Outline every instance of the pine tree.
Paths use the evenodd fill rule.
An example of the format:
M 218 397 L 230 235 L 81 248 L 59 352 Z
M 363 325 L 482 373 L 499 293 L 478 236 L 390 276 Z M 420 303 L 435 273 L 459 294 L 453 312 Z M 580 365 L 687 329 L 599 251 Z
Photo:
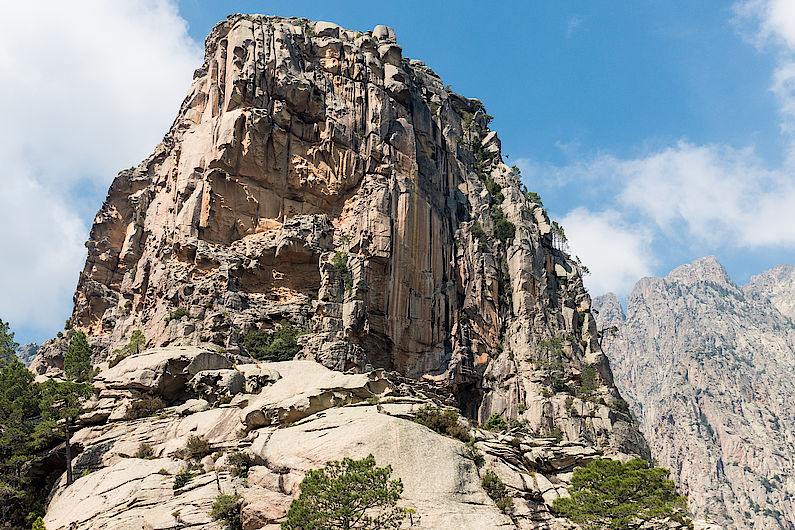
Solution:
M 23 467 L 33 456 L 35 447 L 33 437 L 34 423 L 39 414 L 39 402 L 38 387 L 33 383 L 34 375 L 11 353 L 9 358 L 4 359 L 0 374 L 0 520 L 9 521 L 12 513 L 18 512 L 29 498 L 29 476 L 23 472 Z
M 40 409 L 42 421 L 36 428 L 36 439 L 41 440 L 50 439 L 54 436 L 63 436 L 65 440 L 65 449 L 67 480 L 67 484 L 71 484 L 74 480 L 72 471 L 70 438 L 72 426 L 81 413 L 83 402 L 93 394 L 93 386 L 86 382 L 92 379 L 93 371 L 90 359 L 91 353 L 86 336 L 82 331 L 78 331 L 71 338 L 67 352 L 64 358 L 64 374 L 67 381 L 58 381 L 51 379 L 40 385 L 41 391 Z
M 625 463 L 609 459 L 596 459 L 586 466 L 577 468 L 572 476 L 572 485 L 568 490 L 571 496 L 554 500 L 553 506 L 558 513 L 581 525 L 585 529 L 622 529 L 639 527 L 642 522 L 670 517 L 684 522 L 686 515 L 686 499 L 677 493 L 674 482 L 668 479 L 670 470 L 652 467 L 647 461 L 637 458 Z
M 408 510 L 396 506 L 403 489 L 402 480 L 388 480 L 392 472 L 391 466 L 376 468 L 373 454 L 361 460 L 346 458 L 341 461 L 331 461 L 322 469 L 309 471 L 300 485 L 301 493 L 291 504 L 286 520 L 281 526 L 285 530 L 321 530 L 331 529 L 348 530 L 377 528 L 382 529 L 399 528 Z
M 9 358 L 18 350 L 19 344 L 14 341 L 14 333 L 10 331 L 10 327 L 9 323 L 5 322 L 0 318 L 0 363 Z
M 40 385 L 41 391 L 40 412 L 43 421 L 36 426 L 36 432 L 38 440 L 45 440 L 57 436 L 63 436 L 65 440 L 65 445 L 67 484 L 74 482 L 71 463 L 71 448 L 70 443 L 71 429 L 76 419 L 80 416 L 83 402 L 93 395 L 93 386 L 87 383 L 68 381 L 58 381 L 51 379 Z
M 64 375 L 66 379 L 70 381 L 85 382 L 90 380 L 92 376 L 91 355 L 91 350 L 84 332 L 78 330 L 72 337 L 69 344 L 68 349 L 64 357 Z

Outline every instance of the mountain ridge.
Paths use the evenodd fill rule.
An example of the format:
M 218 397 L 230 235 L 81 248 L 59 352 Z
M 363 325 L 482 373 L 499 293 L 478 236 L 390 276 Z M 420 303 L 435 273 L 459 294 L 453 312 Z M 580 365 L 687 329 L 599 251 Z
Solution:
M 641 427 L 661 465 L 672 468 L 673 477 L 689 496 L 691 508 L 697 516 L 707 516 L 733 528 L 792 528 L 793 513 L 792 494 L 795 490 L 792 427 L 795 421 L 786 404 L 793 397 L 792 377 L 795 373 L 795 329 L 790 318 L 778 311 L 772 299 L 785 300 L 790 296 L 789 266 L 778 267 L 754 277 L 745 287 L 736 286 L 713 256 L 680 266 L 664 278 L 651 278 L 639 283 L 628 297 L 626 312 L 612 293 L 593 300 L 600 328 L 617 326 L 617 337 L 607 336 L 603 346 L 609 354 L 618 385 L 641 420 Z

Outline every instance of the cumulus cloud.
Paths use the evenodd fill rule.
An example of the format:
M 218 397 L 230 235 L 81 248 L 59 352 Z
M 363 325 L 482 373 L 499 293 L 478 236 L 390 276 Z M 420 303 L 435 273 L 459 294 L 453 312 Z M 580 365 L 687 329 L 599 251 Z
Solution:
M 772 47 L 777 54 L 778 63 L 772 75 L 771 88 L 779 103 L 781 114 L 781 129 L 785 134 L 792 135 L 795 131 L 795 3 L 790 0 L 747 0 L 734 5 L 736 19 L 743 34 L 758 48 Z M 790 149 L 790 158 L 795 157 L 795 149 Z
M 589 194 L 598 198 L 599 207 L 588 209 L 577 206 L 559 219 L 569 237 L 571 252 L 580 256 L 593 273 L 585 282 L 595 295 L 609 290 L 625 294 L 635 280 L 652 272 L 656 260 L 653 251 L 655 241 L 679 248 L 689 248 L 698 255 L 726 249 L 795 248 L 795 170 L 789 164 L 773 169 L 766 168 L 751 148 L 736 149 L 723 145 L 696 145 L 683 140 L 674 145 L 633 159 L 621 159 L 609 154 L 601 154 L 560 167 L 539 167 L 523 161 L 521 166 L 529 182 L 539 182 L 540 174 L 552 179 L 563 188 L 576 188 L 580 200 L 588 202 Z
M 726 146 L 702 146 L 681 142 L 674 146 L 640 159 L 623 161 L 613 160 L 613 173 L 621 178 L 624 184 L 618 200 L 623 204 L 635 209 L 650 220 L 671 238 L 678 232 L 697 243 L 702 243 L 711 247 L 728 246 L 748 247 L 777 246 L 795 247 L 795 179 L 789 168 L 770 170 L 764 168 L 751 149 L 736 150 Z
M 188 36 L 186 23 L 178 14 L 176 5 L 170 0 L 138 0 L 55 2 L 5 2 L 0 9 L 0 96 L 5 103 L 3 118 L 0 122 L 3 194 L 0 198 L 0 239 L 4 247 L 0 262 L 0 318 L 47 335 L 59 329 L 70 310 L 72 292 L 85 255 L 84 245 L 92 212 L 98 210 L 101 194 L 86 203 L 86 190 L 99 190 L 102 195 L 117 171 L 136 164 L 150 153 L 165 133 L 191 81 L 192 71 L 201 64 L 201 49 Z
M 619 212 L 612 210 L 595 212 L 583 207 L 577 207 L 561 218 L 572 252 L 578 256 L 591 272 L 584 277 L 585 285 L 591 293 L 600 294 L 611 291 L 621 295 L 628 294 L 638 279 L 652 273 L 654 264 L 650 248 L 651 234 L 643 228 L 631 225 L 624 220 Z

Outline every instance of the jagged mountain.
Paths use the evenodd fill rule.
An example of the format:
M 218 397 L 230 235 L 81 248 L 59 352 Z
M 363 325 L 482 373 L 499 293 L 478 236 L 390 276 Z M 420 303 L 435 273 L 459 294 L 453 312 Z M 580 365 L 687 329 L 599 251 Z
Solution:
M 453 390 L 466 414 L 483 422 L 494 412 L 527 420 L 538 433 L 556 431 L 620 452 L 648 454 L 641 438 L 619 411 L 621 401 L 599 342 L 578 265 L 553 245 L 552 228 L 544 210 L 523 191 L 517 173 L 502 162 L 499 140 L 482 103 L 453 93 L 423 62 L 404 58 L 392 30 L 382 25 L 367 33 L 345 30 L 332 23 L 238 14 L 217 25 L 207 39 L 205 59 L 170 131 L 148 160 L 117 175 L 91 230 L 86 263 L 77 287 L 71 325 L 87 332 L 100 360 L 126 342 L 134 329 L 143 330 L 148 346 L 203 345 L 238 352 L 241 335 L 255 328 L 273 328 L 286 319 L 311 331 L 302 337 L 302 358 L 313 359 L 333 369 L 363 371 L 382 367 Z M 547 399 L 563 388 L 575 388 L 585 365 L 596 367 L 599 388 L 581 416 L 568 415 L 565 399 Z M 65 339 L 47 344 L 33 369 L 41 373 L 56 368 Z
M 39 345 L 33 342 L 29 342 L 22 345 L 17 352 L 17 356 L 25 365 L 29 366 L 38 353 L 39 349 Z
M 553 244 L 553 228 L 544 210 L 522 186 L 516 172 L 502 161 L 499 140 L 482 103 L 454 93 L 421 61 L 404 58 L 392 29 L 382 25 L 365 33 L 343 29 L 332 23 L 258 15 L 234 15 L 215 26 L 206 41 L 205 58 L 170 130 L 150 158 L 117 176 L 91 230 L 86 263 L 76 290 L 71 327 L 87 333 L 101 371 L 99 393 L 77 437 L 83 448 L 82 467 L 98 473 L 90 485 L 106 499 L 119 499 L 116 479 L 137 473 L 137 485 L 156 484 L 126 516 L 141 522 L 164 480 L 121 462 L 138 442 L 152 443 L 159 458 L 175 459 L 176 443 L 192 431 L 206 434 L 222 452 L 237 446 L 251 452 L 262 469 L 261 497 L 243 501 L 257 528 L 284 515 L 268 508 L 268 495 L 295 495 L 295 479 L 322 458 L 353 456 L 381 439 L 390 441 L 380 454 L 394 464 L 416 456 L 414 426 L 372 419 L 375 426 L 357 423 L 355 444 L 340 425 L 307 427 L 312 432 L 323 430 L 323 452 L 314 455 L 292 439 L 278 446 L 279 458 L 273 457 L 274 442 L 296 418 L 289 407 L 309 410 L 310 415 L 381 394 L 325 386 L 310 396 L 294 384 L 295 396 L 262 389 L 277 379 L 264 364 L 242 369 L 241 338 L 254 329 L 274 330 L 288 321 L 302 330 L 298 359 L 320 363 L 335 372 L 330 381 L 344 381 L 342 371 L 381 380 L 381 369 L 389 371 L 389 386 L 402 401 L 397 408 L 404 423 L 422 402 L 453 403 L 470 419 L 483 424 L 494 412 L 522 426 L 510 439 L 476 433 L 489 465 L 501 473 L 513 496 L 512 519 L 501 516 L 486 499 L 482 519 L 463 520 L 456 511 L 417 502 L 425 527 L 483 528 L 495 524 L 521 528 L 571 528 L 570 523 L 552 516 L 548 504 L 564 493 L 574 467 L 598 456 L 650 458 L 650 453 L 613 382 L 577 263 Z M 90 491 L 60 485 L 51 503 L 47 527 L 107 528 L 105 511 L 84 515 L 69 510 Z M 444 455 L 465 477 L 443 487 L 454 503 L 484 503 L 471 468 L 461 468 L 462 447 Z M 32 367 L 40 376 L 58 374 L 69 333 L 44 344 Z M 143 331 L 149 352 L 127 358 L 112 369 L 105 364 L 138 328 Z M 190 401 L 204 385 L 224 387 L 222 394 L 235 397 L 231 404 L 209 411 Z M 209 481 L 185 518 L 204 529 Z M 187 421 L 167 417 L 154 431 L 138 414 L 170 405 L 163 414 L 189 415 Z M 423 479 L 412 480 L 412 498 L 423 499 Z M 225 473 L 224 465 L 205 461 L 205 469 Z M 301 370 L 283 365 L 302 386 Z M 163 389 L 177 379 L 182 382 L 178 393 Z M 176 524 L 160 510 L 158 524 Z
M 708 256 L 677 268 L 664 278 L 645 278 L 639 281 L 627 300 L 626 314 L 613 293 L 597 298 L 594 303 L 600 328 L 605 329 L 603 345 L 610 358 L 619 388 L 632 405 L 659 464 L 669 468 L 697 516 L 708 516 L 731 529 L 795 529 L 795 408 L 795 327 L 790 317 L 793 298 L 793 266 L 780 266 L 754 277 L 744 288 L 736 285 L 716 259 Z M 614 325 L 619 330 L 615 336 L 608 330 Z

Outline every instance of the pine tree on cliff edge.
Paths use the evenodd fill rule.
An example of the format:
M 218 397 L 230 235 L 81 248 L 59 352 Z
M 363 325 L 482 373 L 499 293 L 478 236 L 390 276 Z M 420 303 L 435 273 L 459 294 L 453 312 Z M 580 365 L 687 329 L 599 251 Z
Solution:
M 81 412 L 83 402 L 93 394 L 94 388 L 89 382 L 92 378 L 92 369 L 90 359 L 90 349 L 85 334 L 79 330 L 71 339 L 68 350 L 64 358 L 64 375 L 67 380 L 63 381 L 48 380 L 41 385 L 41 395 L 40 407 L 43 421 L 36 427 L 40 437 L 49 437 L 55 434 L 63 435 L 65 439 L 65 450 L 67 481 L 67 485 L 72 484 L 74 480 L 71 462 L 71 447 L 70 443 L 71 429 Z

